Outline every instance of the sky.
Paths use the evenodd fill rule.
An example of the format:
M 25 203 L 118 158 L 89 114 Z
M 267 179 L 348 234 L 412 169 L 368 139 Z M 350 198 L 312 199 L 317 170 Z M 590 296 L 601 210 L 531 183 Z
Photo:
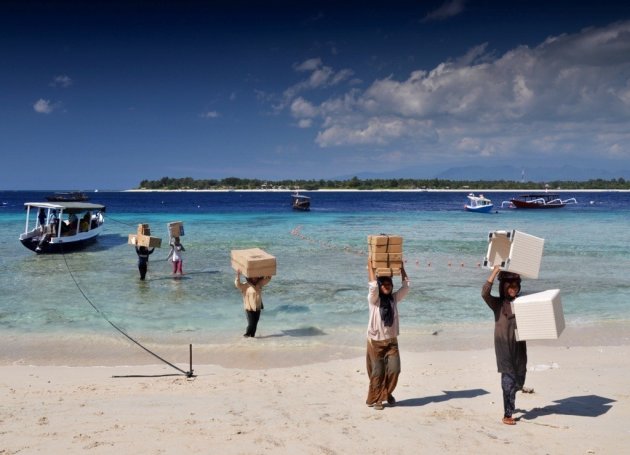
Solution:
M 192 177 L 196 179 L 251 178 L 266 180 L 301 179 L 345 179 L 354 176 L 432 178 L 451 168 L 491 169 L 496 179 L 520 179 L 524 170 L 532 168 L 574 168 L 630 179 L 630 3 L 606 0 L 592 1 L 485 0 L 385 1 L 211 1 L 127 0 L 56 1 L 4 0 L 0 7 L 0 189 L 104 190 L 137 188 L 143 179 Z

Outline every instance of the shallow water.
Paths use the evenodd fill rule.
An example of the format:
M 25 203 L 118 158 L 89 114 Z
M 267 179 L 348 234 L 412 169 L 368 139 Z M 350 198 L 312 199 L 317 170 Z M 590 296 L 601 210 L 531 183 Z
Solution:
M 7 202 L 0 211 L 0 262 L 4 273 L 0 275 L 0 326 L 5 334 L 107 336 L 115 331 L 108 320 L 133 336 L 155 340 L 187 339 L 202 343 L 241 334 L 246 326 L 239 292 L 234 288 L 229 256 L 231 249 L 260 247 L 278 258 L 278 274 L 264 290 L 265 307 L 258 330 L 261 335 L 283 334 L 294 343 L 317 343 L 331 333 L 362 337 L 367 321 L 366 236 L 382 232 L 403 235 L 406 266 L 412 281 L 412 291 L 400 308 L 402 329 L 429 333 L 458 325 L 492 323 L 492 315 L 480 297 L 480 289 L 489 272 L 480 266 L 487 249 L 487 233 L 496 230 L 518 230 L 546 239 L 539 280 L 523 280 L 523 290 L 532 291 L 560 288 L 567 326 L 628 319 L 630 307 L 628 271 L 630 267 L 630 193 L 575 193 L 580 204 L 556 210 L 503 210 L 488 215 L 463 212 L 465 193 L 401 192 L 311 192 L 313 211 L 305 213 L 291 211 L 287 192 L 168 193 L 97 193 L 91 200 L 107 205 L 105 232 L 96 244 L 81 252 L 64 255 L 35 256 L 16 240 L 24 225 L 23 202 L 44 199 L 45 193 L 0 192 L 0 201 Z M 135 251 L 127 243 L 127 235 L 135 231 L 138 223 L 149 223 L 154 235 L 166 237 L 166 223 L 177 220 L 185 222 L 184 278 L 172 278 L 166 248 L 157 249 L 150 259 L 148 278 L 144 283 L 138 279 Z M 498 205 L 511 195 L 506 193 L 485 193 Z

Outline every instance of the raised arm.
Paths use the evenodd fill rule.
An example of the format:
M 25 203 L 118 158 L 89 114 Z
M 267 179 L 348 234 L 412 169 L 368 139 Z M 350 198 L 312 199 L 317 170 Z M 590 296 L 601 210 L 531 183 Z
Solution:
M 495 265 L 492 270 L 487 280 L 488 283 L 493 284 L 495 279 L 500 272 L 500 267 L 499 265 Z
M 367 264 L 368 272 L 368 280 L 369 282 L 376 281 L 375 272 L 372 261 L 369 257 L 368 260 Z

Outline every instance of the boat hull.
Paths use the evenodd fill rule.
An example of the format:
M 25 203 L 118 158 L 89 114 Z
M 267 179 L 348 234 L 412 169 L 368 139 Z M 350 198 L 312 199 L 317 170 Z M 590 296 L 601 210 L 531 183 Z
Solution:
M 515 208 L 532 209 L 546 209 L 561 208 L 566 205 L 563 203 L 548 203 L 550 204 L 528 202 L 514 199 L 510 201 L 514 206 Z
M 38 238 L 33 237 L 20 240 L 23 245 L 30 250 L 38 254 L 62 254 L 81 250 L 96 242 L 98 235 L 97 233 L 96 235 L 78 240 L 72 240 L 52 242 L 48 241 L 40 242 Z
M 471 206 L 465 205 L 465 210 L 470 212 L 483 213 L 490 213 L 493 209 L 493 205 L 489 205 L 473 207 Z

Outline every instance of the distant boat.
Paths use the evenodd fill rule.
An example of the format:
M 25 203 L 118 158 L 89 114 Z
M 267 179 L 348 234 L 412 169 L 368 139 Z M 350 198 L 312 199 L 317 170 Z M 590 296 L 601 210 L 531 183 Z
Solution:
M 85 193 L 76 191 L 77 192 L 57 192 L 52 195 L 46 197 L 47 201 L 52 202 L 84 202 L 89 200 L 89 197 Z
M 493 208 L 493 204 L 491 200 L 483 196 L 483 194 L 479 194 L 478 196 L 475 196 L 474 193 L 469 193 L 467 197 L 468 197 L 468 202 L 463 206 L 466 211 L 482 213 L 487 213 L 491 212 Z
M 65 253 L 70 251 L 79 250 L 94 242 L 103 229 L 105 206 L 98 204 L 79 202 L 28 202 L 24 204 L 26 208 L 26 217 L 25 230 L 19 237 L 20 242 L 27 248 L 39 254 L 54 253 Z M 64 221 L 64 214 L 69 215 Z
M 291 195 L 292 199 L 292 208 L 295 210 L 306 211 L 310 211 L 310 197 L 304 195 L 298 194 L 300 192 L 296 191 Z
M 550 193 L 533 193 L 518 195 L 508 201 L 503 201 L 502 206 L 507 205 L 514 208 L 538 209 L 561 208 L 568 204 L 577 204 L 577 200 L 575 198 L 561 199 L 558 194 Z

